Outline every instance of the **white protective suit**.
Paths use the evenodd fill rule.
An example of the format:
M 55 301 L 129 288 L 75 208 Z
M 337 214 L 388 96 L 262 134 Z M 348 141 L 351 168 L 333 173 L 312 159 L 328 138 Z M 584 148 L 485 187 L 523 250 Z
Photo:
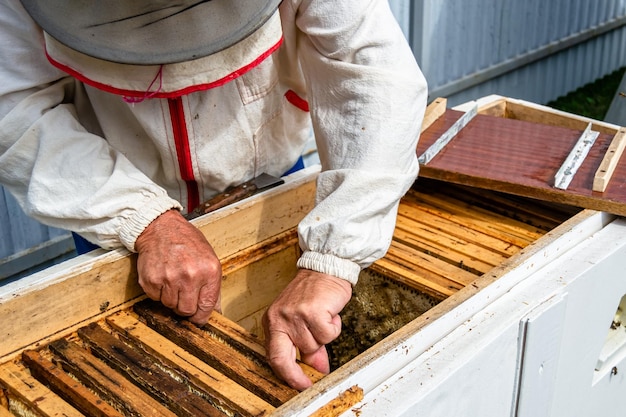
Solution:
M 426 102 L 427 86 L 409 47 L 385 0 L 284 0 L 278 12 L 259 31 L 223 52 L 192 61 L 158 66 L 137 66 L 107 62 L 76 52 L 43 34 L 16 0 L 0 0 L 0 182 L 15 196 L 27 214 L 45 224 L 75 231 L 104 248 L 126 247 L 133 252 L 136 239 L 157 216 L 172 208 L 187 211 L 229 186 L 239 184 L 264 172 L 280 176 L 296 162 L 313 127 L 322 166 L 318 181 L 317 206 L 298 226 L 303 254 L 297 266 L 333 275 L 356 283 L 359 271 L 384 255 L 391 241 L 399 199 L 415 180 L 418 169 L 415 150 Z

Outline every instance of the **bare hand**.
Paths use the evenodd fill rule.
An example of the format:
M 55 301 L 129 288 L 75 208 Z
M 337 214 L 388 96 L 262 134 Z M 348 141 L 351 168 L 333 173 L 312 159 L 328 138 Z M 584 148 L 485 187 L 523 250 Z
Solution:
M 263 318 L 263 322 L 268 360 L 275 373 L 294 388 L 302 390 L 312 385 L 312 383 L 295 361 L 299 350 L 303 362 L 324 373 L 328 373 L 330 369 L 327 351 L 325 345 L 338 337 L 341 331 L 341 320 L 339 314 L 348 302 L 352 294 L 351 284 L 344 280 L 314 271 L 301 269 L 293 280 L 283 291 L 268 309 Z
M 205 324 L 212 310 L 219 309 L 220 289 L 222 274 L 221 265 L 211 246 L 199 230 L 185 219 L 178 211 L 170 210 L 157 218 L 142 232 L 135 244 L 138 254 L 137 266 L 139 278 L 139 283 L 149 298 L 158 301 L 178 314 L 197 324 Z

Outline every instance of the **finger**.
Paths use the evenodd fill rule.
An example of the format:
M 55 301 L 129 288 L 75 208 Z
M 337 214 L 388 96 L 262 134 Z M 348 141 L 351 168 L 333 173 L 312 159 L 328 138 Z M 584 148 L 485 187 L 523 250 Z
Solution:
M 187 317 L 188 316 L 193 316 L 197 312 L 198 308 L 198 303 L 199 295 L 200 291 L 193 288 L 180 288 L 178 295 L 178 302 L 174 309 L 175 312 L 179 315 Z
M 322 320 L 312 320 L 309 325 L 309 330 L 316 342 L 317 346 L 313 349 L 308 350 L 308 352 L 316 351 L 319 347 L 319 345 L 325 345 L 333 341 L 340 335 L 342 326 L 339 314 L 334 316 L 330 317 L 330 321 Z
M 200 290 L 196 300 L 196 309 L 193 315 L 188 319 L 195 324 L 204 325 L 207 321 L 212 311 L 214 310 L 220 299 L 220 291 L 219 284 L 216 289 L 210 285 L 205 285 Z
M 158 286 L 153 285 L 149 285 L 141 281 L 139 283 L 142 288 L 147 296 L 152 300 L 156 301 L 160 301 L 161 299 L 161 288 Z
M 159 301 L 161 298 L 161 290 L 162 284 L 154 282 L 151 279 L 147 278 L 148 273 L 144 271 L 144 269 L 141 262 L 138 262 L 138 282 L 145 293 L 149 298 L 155 301 Z
M 299 390 L 303 390 L 311 386 L 312 382 L 304 373 L 300 367 L 296 362 L 296 349 L 290 338 L 285 333 L 277 332 L 272 334 L 268 337 L 267 344 L 268 360 L 274 372 L 290 386 Z
M 216 311 L 221 314 L 222 313 L 221 300 L 221 288 L 218 294 L 218 298 L 216 303 L 214 307 L 214 311 Z
M 301 361 L 311 366 L 320 372 L 327 374 L 330 372 L 330 368 L 328 354 L 325 346 L 321 346 L 318 350 L 312 353 L 307 354 L 305 353 L 301 353 Z
M 161 287 L 160 300 L 163 305 L 171 309 L 176 309 L 178 302 L 179 292 L 177 288 L 174 288 L 166 283 Z

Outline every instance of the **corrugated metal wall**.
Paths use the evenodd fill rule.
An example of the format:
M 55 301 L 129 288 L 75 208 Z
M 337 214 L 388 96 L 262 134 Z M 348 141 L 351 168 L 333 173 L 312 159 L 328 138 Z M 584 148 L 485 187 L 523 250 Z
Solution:
M 27 217 L 23 212 L 16 201 L 7 191 L 0 187 L 0 280 L 10 277 L 18 276 L 39 266 L 43 266 L 47 262 L 54 259 L 61 259 L 71 255 L 74 248 L 72 239 L 68 231 L 47 227 Z
M 447 97 L 450 106 L 490 94 L 499 94 L 540 103 L 545 103 L 626 65 L 626 0 L 389 0 L 392 9 L 412 45 L 415 55 L 427 78 L 431 97 Z M 73 243 L 66 232 L 45 227 L 25 216 L 12 198 L 0 188 L 0 279 L 7 275 L 71 251 Z
M 446 0 L 392 1 L 394 10 L 404 14 L 408 4 L 411 16 L 410 24 L 405 26 L 417 58 L 428 80 L 431 97 L 447 97 L 449 103 L 455 104 L 490 94 L 499 94 L 540 103 L 545 103 L 626 65 L 626 0 Z

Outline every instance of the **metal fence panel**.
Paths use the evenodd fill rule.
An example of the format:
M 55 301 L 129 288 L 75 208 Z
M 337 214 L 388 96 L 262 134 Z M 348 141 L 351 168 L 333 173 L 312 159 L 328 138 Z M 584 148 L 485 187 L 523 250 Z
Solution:
M 626 2 L 622 0 L 426 0 L 407 1 L 392 1 L 400 10 L 400 3 L 411 5 L 410 39 L 416 56 L 428 80 L 431 97 L 446 97 L 453 104 L 488 94 L 500 94 L 542 103 L 547 102 L 626 65 L 624 59 L 626 28 Z
M 55 259 L 65 257 L 73 251 L 73 242 L 70 235 L 67 231 L 45 226 L 26 216 L 14 198 L 4 188 L 0 187 L 0 280 L 17 275 Z

